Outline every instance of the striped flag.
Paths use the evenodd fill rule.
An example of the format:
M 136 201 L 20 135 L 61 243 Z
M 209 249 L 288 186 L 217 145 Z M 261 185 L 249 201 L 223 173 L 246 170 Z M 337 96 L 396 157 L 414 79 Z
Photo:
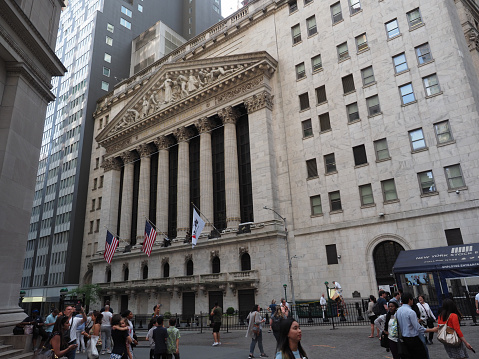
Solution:
M 118 246 L 119 242 L 119 241 L 113 234 L 108 231 L 107 232 L 106 241 L 104 255 L 104 259 L 109 263 L 111 263 L 111 261 Z
M 194 248 L 197 243 L 197 241 L 205 225 L 205 223 L 195 209 L 193 209 L 192 236 L 191 234 L 192 241 L 192 248 Z
M 157 233 L 156 231 L 151 224 L 147 221 L 146 220 L 145 229 L 145 236 L 142 248 L 142 251 L 149 256 L 150 256 L 154 242 L 155 242 Z

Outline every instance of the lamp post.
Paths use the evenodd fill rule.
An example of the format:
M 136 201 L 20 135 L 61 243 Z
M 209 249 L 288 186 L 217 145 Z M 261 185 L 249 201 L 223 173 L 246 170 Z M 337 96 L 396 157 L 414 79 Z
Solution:
M 287 284 L 283 284 L 284 290 L 285 300 L 287 303 L 287 294 L 286 290 L 287 288 Z
M 66 293 L 68 293 L 68 289 L 66 288 L 62 288 L 60 291 L 60 297 L 59 310 L 62 312 L 64 308 L 63 309 Z
M 293 317 L 295 317 L 296 311 L 296 306 L 294 290 L 292 271 L 292 263 L 290 254 L 288 237 L 287 224 L 286 218 L 282 216 L 276 211 L 273 209 L 266 206 L 262 207 L 273 212 L 279 217 L 283 220 L 285 233 L 286 235 L 286 245 L 289 273 L 291 289 L 292 300 L 293 304 Z M 286 285 L 284 285 L 285 293 L 286 291 Z

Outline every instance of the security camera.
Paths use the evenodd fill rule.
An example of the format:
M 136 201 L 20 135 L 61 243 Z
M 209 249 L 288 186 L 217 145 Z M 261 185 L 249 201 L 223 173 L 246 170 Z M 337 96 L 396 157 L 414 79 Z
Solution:
M 385 214 L 381 212 L 380 214 L 379 212 L 379 217 L 384 217 Z
M 340 259 L 341 257 L 341 255 L 338 255 L 337 258 Z
M 458 190 L 456 190 L 456 194 L 460 194 L 460 191 Z

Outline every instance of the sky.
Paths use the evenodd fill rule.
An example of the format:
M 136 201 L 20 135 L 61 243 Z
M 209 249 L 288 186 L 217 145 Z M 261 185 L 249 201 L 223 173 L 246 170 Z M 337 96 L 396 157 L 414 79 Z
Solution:
M 237 10 L 238 3 L 241 3 L 241 1 L 235 0 L 222 0 L 221 3 L 222 7 L 221 12 L 222 12 L 222 16 L 226 18 Z

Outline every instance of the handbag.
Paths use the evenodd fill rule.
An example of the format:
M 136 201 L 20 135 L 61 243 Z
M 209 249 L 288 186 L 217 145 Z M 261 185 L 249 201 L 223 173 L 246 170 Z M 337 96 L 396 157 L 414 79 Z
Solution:
M 102 341 L 100 336 L 96 344 L 96 347 L 101 349 L 102 345 Z
M 44 347 L 35 351 L 34 354 L 33 359 L 53 359 L 57 357 L 54 354 L 53 349 L 48 349 Z
M 443 344 L 455 347 L 460 346 L 462 342 L 458 336 L 454 328 L 450 327 L 447 325 L 450 315 L 446 321 L 447 322 L 443 324 L 439 324 L 437 339 Z
M 409 358 L 410 356 L 409 350 L 408 349 L 404 341 L 401 330 L 399 325 L 399 321 L 397 321 L 398 339 L 397 345 L 398 347 L 398 354 L 399 354 L 401 358 Z
M 383 331 L 380 338 L 380 343 L 381 347 L 388 349 L 389 349 L 389 341 L 388 334 L 385 334 Z

